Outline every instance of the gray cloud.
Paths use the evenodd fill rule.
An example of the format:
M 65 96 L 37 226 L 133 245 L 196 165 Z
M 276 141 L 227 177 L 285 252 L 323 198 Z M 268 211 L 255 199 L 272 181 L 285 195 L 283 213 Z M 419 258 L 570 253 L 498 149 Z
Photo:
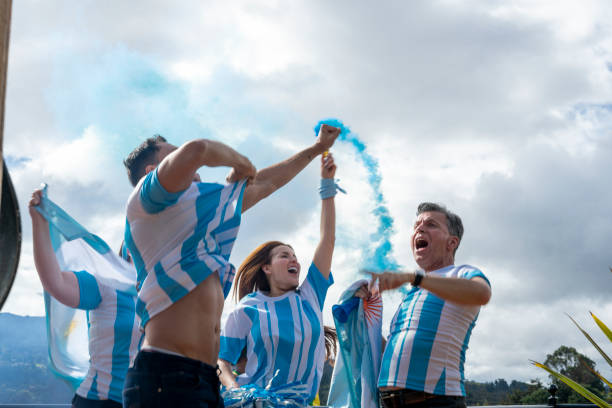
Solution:
M 12 311 L 19 311 L 27 294 L 41 291 L 33 282 L 27 204 L 31 190 L 44 180 L 51 184 L 52 197 L 88 228 L 100 228 L 113 248 L 121 234 L 121 215 L 129 189 L 120 160 L 143 138 L 159 131 L 177 144 L 197 136 L 215 137 L 246 153 L 258 167 L 269 166 L 312 142 L 312 127 L 321 117 L 338 116 L 354 129 L 380 161 L 383 189 L 391 214 L 396 218 L 395 255 L 402 265 L 413 266 L 407 242 L 416 203 L 426 200 L 443 201 L 465 218 L 466 232 L 457 260 L 482 267 L 493 282 L 493 296 L 475 330 L 468 359 L 468 378 L 490 380 L 501 376 L 525 380 L 539 375 L 525 361 L 552 352 L 560 340 L 594 355 L 566 322 L 562 312 L 596 307 L 603 311 L 602 320 L 610 322 L 608 243 L 612 229 L 609 219 L 610 129 L 611 51 L 610 8 L 606 2 L 592 2 L 590 8 L 572 9 L 572 2 L 555 4 L 555 9 L 520 1 L 494 5 L 487 1 L 387 2 L 375 5 L 347 1 L 255 4 L 251 2 L 190 2 L 168 8 L 165 2 L 53 2 L 20 1 L 14 4 L 4 154 L 8 155 L 24 219 L 24 259 Z M 270 238 L 299 243 L 298 256 L 305 263 L 316 242 L 317 164 L 313 164 L 292 183 L 246 214 L 231 261 L 238 264 L 256 245 Z M 349 148 L 336 146 L 340 174 L 350 194 L 338 200 L 339 216 L 336 273 L 338 286 L 330 296 L 330 302 L 355 275 L 360 247 L 368 244 L 372 210 L 362 170 Z M 52 146 L 54 142 L 82 151 L 80 176 Z M 94 149 L 69 144 L 85 138 L 88 128 L 106 142 Z M 224 170 L 204 170 L 207 179 L 223 180 Z M 390 296 L 384 315 L 388 322 L 398 298 Z

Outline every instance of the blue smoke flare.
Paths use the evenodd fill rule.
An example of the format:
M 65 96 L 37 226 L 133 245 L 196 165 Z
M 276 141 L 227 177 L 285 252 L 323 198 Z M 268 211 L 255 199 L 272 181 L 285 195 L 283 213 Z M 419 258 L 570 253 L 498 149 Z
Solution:
M 367 148 L 364 142 L 359 139 L 359 137 L 340 121 L 334 118 L 328 118 L 318 122 L 314 129 L 316 135 L 318 135 L 321 125 L 325 124 L 342 129 L 338 139 L 341 141 L 350 143 L 356 150 L 357 156 L 364 165 L 368 174 L 368 182 L 372 189 L 374 194 L 375 207 L 373 213 L 377 219 L 377 231 L 370 236 L 370 238 L 374 245 L 368 247 L 363 257 L 363 269 L 376 271 L 389 270 L 398 270 L 400 266 L 392 254 L 393 249 L 390 238 L 394 232 L 393 227 L 394 221 L 385 204 L 384 196 L 381 189 L 381 177 L 378 166 L 378 161 L 367 152 Z

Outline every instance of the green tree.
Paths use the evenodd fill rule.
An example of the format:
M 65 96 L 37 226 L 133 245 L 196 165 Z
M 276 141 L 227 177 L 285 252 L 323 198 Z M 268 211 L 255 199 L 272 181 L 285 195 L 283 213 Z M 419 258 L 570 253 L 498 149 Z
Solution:
M 513 404 L 517 404 L 538 405 L 547 404 L 550 393 L 546 387 L 544 387 L 539 379 L 532 379 L 526 390 L 521 394 L 517 395 L 519 398 L 512 401 Z
M 583 385 L 591 391 L 600 396 L 605 394 L 604 383 L 590 370 L 595 370 L 595 362 L 590 359 L 586 356 L 578 352 L 575 348 L 562 345 L 552 354 L 546 356 L 545 365 Z M 558 386 L 557 397 L 559 403 L 584 403 L 588 401 L 554 376 L 550 375 L 551 381 Z

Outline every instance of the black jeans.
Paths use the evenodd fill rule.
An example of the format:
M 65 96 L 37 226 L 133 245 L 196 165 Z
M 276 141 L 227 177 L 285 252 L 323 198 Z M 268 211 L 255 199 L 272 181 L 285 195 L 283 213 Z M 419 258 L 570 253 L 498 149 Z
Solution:
M 406 389 L 387 391 L 379 390 L 380 402 L 381 408 L 399 408 L 408 406 L 412 408 L 466 408 L 465 398 L 460 396 L 450 396 L 436 395 L 423 392 Z
M 140 350 L 136 358 L 133 367 L 128 370 L 123 391 L 123 406 L 127 408 L 198 407 L 223 407 L 223 402 L 219 394 L 220 383 L 218 377 L 216 368 L 196 360 L 152 351 L 144 351 Z
M 121 408 L 122 404 L 113 400 L 97 400 L 87 399 L 75 394 L 72 400 L 71 408 Z

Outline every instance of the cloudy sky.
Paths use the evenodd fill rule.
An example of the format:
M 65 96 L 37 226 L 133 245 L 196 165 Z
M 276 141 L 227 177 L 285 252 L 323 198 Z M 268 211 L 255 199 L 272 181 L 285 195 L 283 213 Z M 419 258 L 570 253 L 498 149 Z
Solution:
M 257 167 L 269 166 L 314 142 L 313 126 L 322 118 L 339 117 L 359 136 L 378 165 L 384 202 L 394 220 L 393 257 L 407 269 L 415 266 L 408 243 L 416 205 L 423 200 L 444 203 L 463 217 L 466 230 L 456 261 L 480 267 L 492 281 L 493 298 L 482 310 L 470 344 L 465 376 L 478 381 L 547 379 L 543 372 L 529 365 L 528 359 L 542 360 L 562 344 L 572 345 L 595 360 L 605 376 L 612 372 L 566 317 L 566 311 L 605 344 L 588 315 L 589 309 L 612 325 L 611 285 L 612 195 L 609 179 L 612 169 L 612 7 L 608 1 L 391 1 L 387 2 L 321 1 L 184 1 L 169 7 L 165 1 L 14 1 L 7 93 L 4 155 L 18 193 L 24 234 L 18 279 L 2 312 L 43 316 L 42 289 L 33 266 L 30 222 L 27 207 L 30 194 L 43 180 L 50 185 L 50 197 L 116 249 L 123 235 L 125 200 L 131 190 L 121 160 L 142 140 L 158 132 L 177 144 L 199 136 L 223 141 L 247 155 Z M 318 165 L 313 163 L 289 185 L 245 214 L 231 262 L 238 264 L 259 243 L 274 238 L 293 243 L 302 264 L 309 265 L 318 237 Z M 362 161 L 350 144 L 338 142 L 333 149 L 339 167 L 337 175 L 348 194 L 337 196 L 338 234 L 333 270 L 336 278 L 324 314 L 331 324 L 330 309 L 342 289 L 358 278 L 364 255 L 376 246 L 375 194 Z M 385 297 L 385 327 L 399 303 L 397 294 Z M 199 173 L 207 180 L 223 181 L 226 169 L 203 170 Z

